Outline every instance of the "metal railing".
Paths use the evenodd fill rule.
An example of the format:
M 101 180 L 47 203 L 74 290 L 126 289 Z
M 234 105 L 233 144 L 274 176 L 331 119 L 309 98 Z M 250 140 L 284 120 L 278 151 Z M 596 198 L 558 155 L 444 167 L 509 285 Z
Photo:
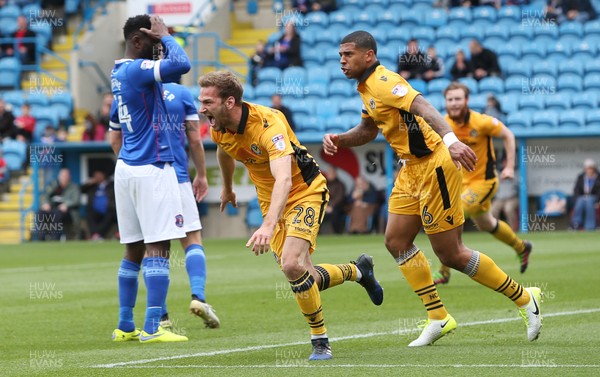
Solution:
M 192 17 L 188 26 L 202 27 L 206 24 L 202 16 L 205 11 L 210 7 L 211 13 L 215 11 L 217 8 L 215 3 L 214 0 L 205 0 L 200 6 L 197 12 Z

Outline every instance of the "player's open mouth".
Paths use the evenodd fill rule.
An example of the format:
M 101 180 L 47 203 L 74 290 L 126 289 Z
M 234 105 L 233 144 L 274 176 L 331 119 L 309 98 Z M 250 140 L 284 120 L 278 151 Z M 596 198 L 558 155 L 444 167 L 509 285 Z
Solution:
M 210 116 L 207 116 L 210 126 L 214 126 L 216 122 L 214 117 Z
M 346 75 L 347 74 L 349 70 L 347 68 L 343 67 L 341 68 L 342 72 Z

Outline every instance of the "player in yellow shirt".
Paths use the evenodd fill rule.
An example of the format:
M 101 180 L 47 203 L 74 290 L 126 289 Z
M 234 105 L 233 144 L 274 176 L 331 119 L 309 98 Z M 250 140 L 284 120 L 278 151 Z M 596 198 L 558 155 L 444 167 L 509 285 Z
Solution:
M 445 118 L 460 141 L 471 147 L 477 156 L 478 163 L 473 172 L 463 171 L 463 191 L 462 196 L 464 212 L 469 216 L 480 230 L 489 232 L 496 238 L 514 249 L 520 261 L 520 272 L 524 273 L 528 266 L 529 256 L 532 251 L 532 242 L 521 240 L 507 223 L 493 217 L 490 212 L 492 199 L 497 191 L 499 183 L 495 167 L 495 155 L 492 142 L 492 137 L 502 137 L 506 153 L 506 165 L 501 174 L 500 179 L 513 179 L 515 162 L 515 139 L 512 132 L 496 118 L 473 111 L 468 107 L 469 89 L 464 84 L 453 82 L 444 91 L 447 114 Z M 447 284 L 450 277 L 450 270 L 448 266 L 442 265 L 439 271 L 433 274 L 434 284 Z
M 361 123 L 343 134 L 326 134 L 323 143 L 325 153 L 334 155 L 339 147 L 353 147 L 372 142 L 380 131 L 403 163 L 388 202 L 388 222 L 385 234 L 385 245 L 413 290 L 421 299 L 429 317 L 422 332 L 409 346 L 423 346 L 431 344 L 458 326 L 444 306 L 433 282 L 428 261 L 413 241 L 423 226 L 435 253 L 443 263 L 466 274 L 478 283 L 503 294 L 516 304 L 527 326 L 527 334 L 530 341 L 536 340 L 541 329 L 541 316 L 540 312 L 541 290 L 535 287 L 524 288 L 505 273 L 484 253 L 469 249 L 462 243 L 461 236 L 464 219 L 461 198 L 462 176 L 459 170 L 460 164 L 468 171 L 474 171 L 476 160 L 474 152 L 458 140 L 441 114 L 399 75 L 381 66 L 376 56 L 377 46 L 372 35 L 364 31 L 356 31 L 343 38 L 339 48 L 341 68 L 347 78 L 358 80 L 357 88 L 363 103 Z
M 313 351 L 308 360 L 324 360 L 332 357 L 324 322 L 319 292 L 349 280 L 359 282 L 366 290 L 375 306 L 383 302 L 383 290 L 373 275 L 373 258 L 363 253 L 355 262 L 340 265 L 324 264 L 313 266 L 310 256 L 316 246 L 316 239 L 329 197 L 325 179 L 314 159 L 300 143 L 290 127 L 284 115 L 278 110 L 242 101 L 243 88 L 235 76 L 228 72 L 211 72 L 199 78 L 201 113 L 207 117 L 211 126 L 211 137 L 217 145 L 217 156 L 223 179 L 223 188 L 221 194 L 221 211 L 227 203 L 237 204 L 232 182 L 236 159 L 245 165 L 256 188 L 263 216 L 263 223 L 246 244 L 257 255 L 265 253 L 271 248 L 281 269 L 288 279 L 300 308 L 310 327 Z

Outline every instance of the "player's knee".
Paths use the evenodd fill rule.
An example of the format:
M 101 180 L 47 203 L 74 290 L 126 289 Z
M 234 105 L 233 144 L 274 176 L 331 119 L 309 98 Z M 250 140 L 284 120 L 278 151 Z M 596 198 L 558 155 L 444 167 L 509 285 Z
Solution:
M 385 245 L 387 249 L 392 256 L 397 257 L 399 253 L 403 251 L 408 250 L 412 247 L 412 243 L 405 240 L 403 240 L 398 237 L 390 236 L 386 235 L 385 240 Z
M 471 250 L 464 245 L 465 244 L 460 243 L 460 244 L 451 245 L 447 245 L 443 250 L 434 249 L 442 264 L 459 271 L 463 271 L 467 265 L 469 261 L 471 253 Z
M 305 271 L 295 258 L 283 258 L 281 262 L 282 271 L 288 279 L 288 280 L 295 279 L 299 278 Z

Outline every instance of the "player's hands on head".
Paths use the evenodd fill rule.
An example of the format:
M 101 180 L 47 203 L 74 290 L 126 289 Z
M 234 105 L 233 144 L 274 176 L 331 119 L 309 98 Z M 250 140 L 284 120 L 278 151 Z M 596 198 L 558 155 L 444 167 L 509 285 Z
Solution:
M 333 155 L 338 152 L 339 136 L 338 134 L 325 134 L 323 140 L 323 146 L 324 152 L 328 155 Z
M 454 143 L 449 147 L 449 151 L 452 158 L 454 162 L 459 170 L 461 169 L 461 164 L 468 171 L 473 171 L 477 162 L 477 158 L 473 150 L 463 143 L 458 141 Z
M 513 179 L 514 177 L 514 168 L 510 167 L 507 166 L 502 170 L 500 178 L 502 180 L 509 179 Z
M 220 208 L 220 212 L 223 212 L 227 203 L 231 203 L 236 209 L 238 206 L 236 198 L 236 194 L 232 191 L 230 191 L 222 190 L 220 197 L 221 201 Z
M 140 31 L 144 33 L 154 40 L 159 42 L 162 37 L 169 35 L 168 29 L 163 20 L 159 16 L 153 15 L 150 17 L 151 25 L 151 29 L 149 30 L 145 28 L 140 28 Z
M 193 183 L 193 191 L 195 198 L 197 202 L 201 202 L 206 196 L 208 192 L 208 185 L 206 176 L 201 177 L 197 175 L 194 180 Z
M 248 241 L 246 247 L 252 246 L 252 250 L 256 256 L 265 253 L 269 252 L 270 247 L 270 243 L 274 230 L 273 228 L 263 223 L 260 228 L 256 231 Z

